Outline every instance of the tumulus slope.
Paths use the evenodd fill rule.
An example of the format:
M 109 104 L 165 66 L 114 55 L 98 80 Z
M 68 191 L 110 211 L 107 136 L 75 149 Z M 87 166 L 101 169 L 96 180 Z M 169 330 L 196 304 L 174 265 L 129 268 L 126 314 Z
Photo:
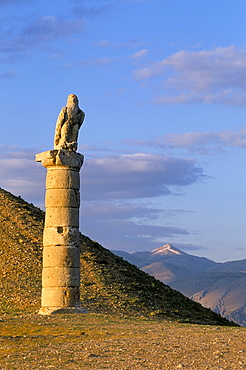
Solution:
M 85 308 L 90 312 L 103 313 L 109 313 L 124 316 L 134 315 L 155 318 L 159 318 L 174 321 L 214 325 L 236 325 L 208 309 L 201 306 L 142 271 L 85 236 L 81 234 L 81 306 Z M 0 274 L 1 278 L 0 285 L 0 313 L 23 311 L 32 313 L 37 312 L 40 306 L 42 259 L 42 238 L 44 215 L 43 211 L 22 199 L 0 188 Z

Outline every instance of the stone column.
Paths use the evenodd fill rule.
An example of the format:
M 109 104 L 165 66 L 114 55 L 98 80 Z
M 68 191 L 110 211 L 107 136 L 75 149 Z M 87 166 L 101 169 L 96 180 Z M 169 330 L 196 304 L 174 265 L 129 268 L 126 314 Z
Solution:
M 82 154 L 72 151 L 61 149 L 54 149 L 36 155 L 36 161 L 41 162 L 43 166 L 47 168 L 46 185 L 46 193 L 45 204 L 46 208 L 45 223 L 43 241 L 43 261 L 42 284 L 42 305 L 39 314 L 48 315 L 52 313 L 65 312 L 84 312 L 80 307 L 80 254 L 79 231 L 80 181 L 79 172 L 84 158 Z

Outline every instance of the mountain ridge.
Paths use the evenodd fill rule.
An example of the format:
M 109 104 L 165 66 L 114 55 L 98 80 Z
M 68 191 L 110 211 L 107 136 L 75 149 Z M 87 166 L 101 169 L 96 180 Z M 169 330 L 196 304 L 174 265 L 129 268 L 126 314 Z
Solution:
M 175 247 L 168 244 L 157 249 L 162 250 L 165 246 L 169 245 L 169 254 L 158 254 L 153 255 L 153 251 L 136 252 L 131 254 L 124 253 L 124 258 L 128 258 L 135 262 L 137 266 L 146 272 L 154 276 L 161 281 L 195 301 L 200 303 L 205 307 L 209 308 L 242 326 L 246 326 L 246 259 L 221 263 L 217 263 L 204 257 L 199 257 L 187 254 L 182 254 L 170 253 Z M 121 251 L 113 251 L 117 254 L 122 255 Z M 137 254 L 137 260 L 134 258 Z
M 140 251 L 132 253 L 128 253 L 123 251 L 117 250 L 112 250 L 112 252 L 136 264 L 140 268 L 145 270 L 155 263 L 159 263 L 159 270 L 168 270 L 176 278 L 187 276 L 196 273 L 204 271 L 215 266 L 217 263 L 205 257 L 200 257 L 196 256 L 183 252 L 169 244 L 165 244 L 164 246 L 158 248 L 151 251 Z M 167 276 L 164 276 L 162 281 L 167 284 L 173 280 L 173 276 L 171 279 Z M 160 251 L 160 253 L 156 253 L 156 249 Z

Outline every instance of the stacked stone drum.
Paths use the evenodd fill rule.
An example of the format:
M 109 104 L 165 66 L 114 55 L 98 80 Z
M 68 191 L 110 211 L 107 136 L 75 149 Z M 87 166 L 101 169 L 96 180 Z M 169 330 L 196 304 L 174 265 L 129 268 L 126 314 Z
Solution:
M 46 185 L 46 193 L 45 204 L 46 208 L 45 223 L 43 241 L 43 261 L 42 284 L 42 304 L 39 313 L 45 315 L 57 312 L 80 312 L 80 258 L 79 235 L 80 178 L 79 173 L 81 167 L 83 163 L 83 155 L 74 151 L 62 150 L 51 150 L 36 155 L 36 161 L 41 162 L 43 166 L 47 168 Z

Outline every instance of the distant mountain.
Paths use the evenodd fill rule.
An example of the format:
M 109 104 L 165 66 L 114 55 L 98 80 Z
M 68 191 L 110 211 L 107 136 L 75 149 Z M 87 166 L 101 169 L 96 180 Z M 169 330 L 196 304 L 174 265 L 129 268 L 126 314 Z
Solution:
M 181 251 L 169 244 L 148 252 L 141 252 L 129 253 L 118 251 L 113 252 L 130 261 L 146 272 L 163 282 L 164 282 L 174 289 L 179 291 L 186 296 L 219 313 L 230 320 L 232 320 L 242 326 L 246 326 L 246 259 L 238 261 L 231 261 L 223 263 L 217 263 L 206 258 L 193 256 Z
M 216 265 L 212 268 L 209 270 L 214 271 L 220 271 L 233 272 L 237 272 L 241 271 L 242 272 L 246 272 L 246 259 L 244 259 L 242 260 L 230 261 L 222 263 L 216 263 Z
M 226 272 L 208 271 L 182 279 L 175 280 L 169 284 L 174 289 L 178 290 L 188 297 L 192 298 L 195 301 L 200 303 L 205 307 L 211 308 L 211 309 L 227 318 L 227 319 L 232 320 L 242 326 L 246 326 L 246 273 L 240 272 Z
M 85 308 L 90 312 L 107 313 L 123 316 L 135 315 L 174 321 L 215 325 L 235 325 L 219 315 L 205 308 L 140 270 L 135 266 L 123 260 L 87 237 L 81 234 L 81 306 Z M 0 188 L 0 293 L 0 314 L 11 312 L 37 312 L 40 307 L 41 301 L 42 244 L 44 212 L 20 198 Z
M 131 254 L 126 252 L 114 250 L 112 252 L 141 268 L 144 271 L 156 277 L 167 284 L 175 279 L 180 278 L 204 271 L 215 266 L 215 262 L 204 257 L 199 257 L 187 254 L 169 244 L 165 244 L 164 246 L 151 251 L 135 252 Z

